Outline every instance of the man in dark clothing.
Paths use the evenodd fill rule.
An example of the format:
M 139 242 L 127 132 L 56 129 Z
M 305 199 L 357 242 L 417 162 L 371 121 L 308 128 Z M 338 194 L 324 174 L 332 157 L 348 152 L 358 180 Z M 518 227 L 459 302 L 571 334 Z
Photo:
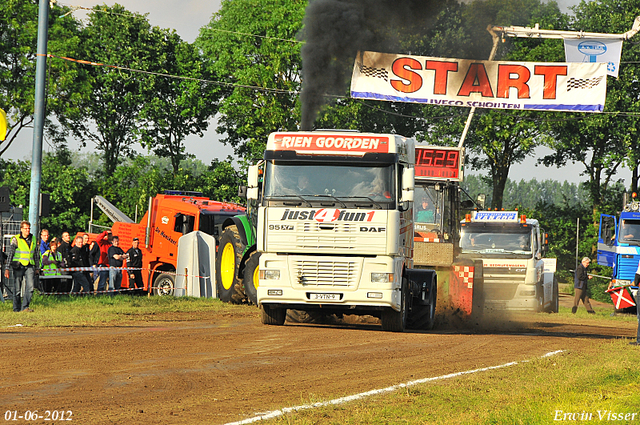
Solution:
M 576 269 L 574 280 L 574 292 L 575 290 L 574 304 L 572 308 L 572 313 L 576 313 L 580 301 L 581 299 L 589 314 L 596 314 L 590 303 L 587 288 L 587 281 L 593 277 L 587 274 L 587 269 L 590 263 L 590 259 L 588 257 L 584 257 Z
M 93 266 L 90 256 L 89 235 L 85 232 L 82 237 L 83 260 L 85 259 L 86 267 L 90 267 Z M 91 271 L 84 271 L 85 275 L 93 291 L 93 282 L 94 284 L 93 274 Z
M 13 312 L 26 311 L 31 312 L 30 303 L 34 287 L 36 272 L 40 264 L 39 243 L 34 235 L 30 234 L 31 224 L 27 221 L 21 221 L 20 234 L 13 237 L 7 251 L 6 261 L 7 261 L 4 275 L 7 280 L 10 278 L 9 266 L 13 271 L 13 284 L 8 286 L 13 299 Z
M 138 269 L 142 268 L 142 252 L 139 248 L 139 240 L 137 237 L 132 240 L 132 247 L 126 252 L 127 258 L 127 268 L 133 268 Z M 132 284 L 135 284 L 135 288 L 138 289 L 142 292 L 141 288 L 143 288 L 142 274 L 142 270 L 129 270 L 129 286 L 130 290 L 133 286 Z
M 70 267 L 70 258 L 69 258 L 71 247 L 70 239 L 70 235 L 69 232 L 63 232 L 61 237 L 62 241 L 58 249 L 62 255 L 63 259 L 64 262 L 67 267 Z
M 110 291 L 115 289 L 117 291 L 121 289 L 122 272 L 123 271 L 115 268 L 120 268 L 123 266 L 123 262 L 125 258 L 125 253 L 119 246 L 119 240 L 118 236 L 113 236 L 111 242 L 112 246 L 110 246 L 108 250 L 109 268 L 109 289 Z
M 74 245 L 70 252 L 70 267 L 88 267 L 88 257 L 85 256 L 85 251 L 82 245 L 82 237 L 78 236 L 74 241 Z M 84 271 L 72 271 L 73 285 L 71 292 L 79 292 L 82 287 L 83 293 L 88 293 L 92 290 L 90 283 L 87 279 Z

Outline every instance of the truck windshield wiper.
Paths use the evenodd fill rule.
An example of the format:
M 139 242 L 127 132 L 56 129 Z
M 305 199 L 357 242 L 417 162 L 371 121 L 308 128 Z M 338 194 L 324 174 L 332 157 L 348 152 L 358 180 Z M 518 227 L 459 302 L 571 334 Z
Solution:
M 295 198 L 299 199 L 304 202 L 310 207 L 312 207 L 312 204 L 306 199 L 302 197 L 304 196 L 293 194 L 280 194 L 276 195 L 273 195 L 265 198 L 269 200 L 275 200 L 283 198 Z
M 346 208 L 346 204 L 338 198 L 330 194 L 318 194 L 314 195 L 304 195 L 306 196 L 315 198 L 320 197 L 325 197 L 330 198 L 336 201 L 341 204 L 342 208 Z M 303 196 L 299 196 L 303 199 L 305 199 L 301 197 Z M 308 199 L 307 202 L 309 202 Z
M 383 208 L 382 205 L 371 198 L 366 196 L 350 196 L 352 197 L 348 197 L 347 200 L 356 199 L 361 199 L 366 200 L 377 206 L 377 207 L 381 209 Z

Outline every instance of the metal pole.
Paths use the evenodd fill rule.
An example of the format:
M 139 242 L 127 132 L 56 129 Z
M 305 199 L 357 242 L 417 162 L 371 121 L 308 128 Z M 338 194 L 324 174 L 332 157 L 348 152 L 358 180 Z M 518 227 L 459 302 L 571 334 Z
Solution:
M 31 224 L 34 237 L 38 238 L 38 218 L 40 206 L 40 201 L 39 197 L 40 193 L 43 132 L 44 126 L 46 102 L 45 98 L 46 78 L 46 66 L 47 44 L 49 5 L 49 0 L 39 0 L 38 33 L 37 48 L 36 71 L 35 93 L 34 116 L 34 132 L 32 152 L 32 169 L 30 189 L 29 216 L 29 220 Z
M 580 234 L 579 227 L 580 219 L 578 216 L 577 221 L 576 241 L 576 259 L 575 266 L 577 269 L 579 262 L 579 232 Z

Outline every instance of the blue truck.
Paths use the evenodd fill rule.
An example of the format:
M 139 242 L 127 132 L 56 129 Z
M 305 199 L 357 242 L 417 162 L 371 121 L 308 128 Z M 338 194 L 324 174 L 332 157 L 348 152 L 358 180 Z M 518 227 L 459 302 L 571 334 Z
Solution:
M 598 265 L 612 267 L 613 271 L 612 278 L 612 286 L 627 286 L 632 285 L 640 262 L 640 202 L 634 197 L 631 202 L 626 203 L 618 217 L 605 214 L 601 214 L 598 240 L 597 261 Z M 630 290 L 634 296 L 639 288 L 631 286 Z

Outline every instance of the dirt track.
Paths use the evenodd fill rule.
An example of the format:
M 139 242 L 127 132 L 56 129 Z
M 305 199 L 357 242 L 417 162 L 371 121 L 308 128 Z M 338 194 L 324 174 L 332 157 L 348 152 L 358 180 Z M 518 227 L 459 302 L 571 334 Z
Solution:
M 249 307 L 231 315 L 209 317 L 202 315 L 167 316 L 159 321 L 135 323 L 130 326 L 52 329 L 5 328 L 0 331 L 3 369 L 0 385 L 0 413 L 16 410 L 20 414 L 27 410 L 72 410 L 74 423 L 86 424 L 139 423 L 165 424 L 224 423 L 248 418 L 255 414 L 320 399 L 329 399 L 418 379 L 536 357 L 555 350 L 581 350 L 597 339 L 635 336 L 635 324 L 603 321 L 601 326 L 592 327 L 566 324 L 561 316 L 541 314 L 522 317 L 498 331 L 477 330 L 469 331 L 444 327 L 431 333 L 421 332 L 401 334 L 382 332 L 376 324 L 331 326 L 287 323 L 284 327 L 261 326 L 257 309 Z

